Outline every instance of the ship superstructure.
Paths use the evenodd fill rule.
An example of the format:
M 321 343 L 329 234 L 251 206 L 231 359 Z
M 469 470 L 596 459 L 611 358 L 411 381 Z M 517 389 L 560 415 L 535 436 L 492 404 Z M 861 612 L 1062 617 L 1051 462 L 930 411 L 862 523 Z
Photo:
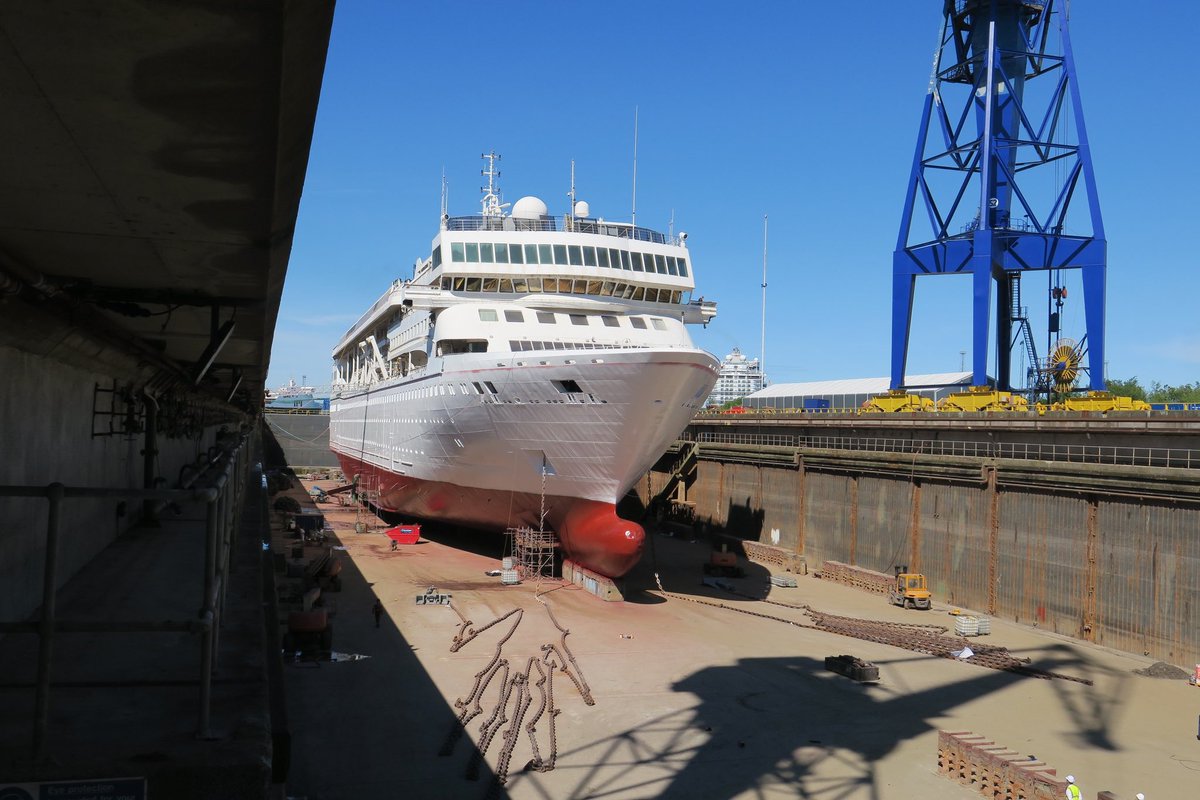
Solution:
M 631 569 L 640 555 L 644 534 L 639 524 L 618 518 L 614 507 L 702 406 L 717 377 L 719 361 L 693 345 L 685 325 L 707 323 L 716 313 L 715 303 L 691 299 L 694 282 L 687 237 L 592 217 L 584 201 L 557 219 L 537 197 L 522 197 L 507 214 L 495 185 L 495 155 L 490 153 L 481 215 L 443 218 L 428 255 L 416 262 L 412 279 L 395 281 L 347 333 L 335 349 L 330 441 L 348 477 L 354 476 L 382 509 L 491 529 L 544 525 L 556 531 L 569 558 L 611 578 Z

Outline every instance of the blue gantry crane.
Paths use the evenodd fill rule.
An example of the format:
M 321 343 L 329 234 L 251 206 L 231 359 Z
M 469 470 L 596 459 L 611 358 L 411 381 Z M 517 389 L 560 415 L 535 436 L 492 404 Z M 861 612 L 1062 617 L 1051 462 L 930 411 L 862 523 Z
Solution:
M 988 385 L 990 318 L 995 283 L 995 388 L 1002 390 L 1024 389 L 1033 392 L 1062 389 L 1068 369 L 1078 369 L 1086 352 L 1090 390 L 1104 390 L 1106 242 L 1068 29 L 1067 8 L 1054 0 L 946 0 L 893 262 L 891 387 L 904 387 L 916 278 L 931 275 L 972 275 L 972 384 Z M 1064 270 L 1080 270 L 1083 286 L 1086 334 L 1079 344 L 1056 338 L 1065 290 L 1060 276 Z M 1039 358 L 1030 316 L 1021 298 L 1021 278 L 1031 271 L 1048 272 L 1046 359 Z M 1012 351 L 1018 346 L 1029 364 L 1026 387 L 1013 386 Z

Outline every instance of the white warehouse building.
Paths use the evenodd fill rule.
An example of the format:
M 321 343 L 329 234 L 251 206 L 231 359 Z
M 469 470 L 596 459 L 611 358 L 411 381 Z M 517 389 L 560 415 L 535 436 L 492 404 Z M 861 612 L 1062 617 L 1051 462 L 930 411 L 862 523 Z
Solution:
M 797 409 L 820 407 L 831 409 L 858 409 L 873 396 L 888 391 L 890 383 L 889 377 L 879 377 L 778 384 L 763 389 L 744 398 L 743 405 L 748 408 Z M 973 375 L 970 371 L 906 376 L 905 383 L 910 393 L 926 396 L 936 401 L 948 394 L 961 391 L 972 384 Z

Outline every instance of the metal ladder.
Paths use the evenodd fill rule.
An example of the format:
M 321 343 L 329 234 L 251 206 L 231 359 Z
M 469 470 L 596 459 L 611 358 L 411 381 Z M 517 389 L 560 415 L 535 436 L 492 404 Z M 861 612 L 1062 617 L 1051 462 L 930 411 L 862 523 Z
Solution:
M 1015 344 L 1015 338 L 1021 338 L 1028 365 L 1027 376 L 1028 388 L 1034 390 L 1041 388 L 1042 378 L 1042 372 L 1038 358 L 1032 330 L 1028 317 L 1027 308 L 1022 306 L 1020 290 L 1021 284 L 1021 273 L 1017 272 L 1008 273 L 1011 304 L 1010 315 L 1011 322 L 1017 323 L 1019 332 L 1010 345 Z

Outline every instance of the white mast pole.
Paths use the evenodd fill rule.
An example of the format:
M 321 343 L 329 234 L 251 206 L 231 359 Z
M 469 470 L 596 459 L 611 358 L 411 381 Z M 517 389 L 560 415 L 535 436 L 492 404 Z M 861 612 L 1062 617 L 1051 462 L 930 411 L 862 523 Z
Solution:
M 568 213 L 569 226 L 569 230 L 573 229 L 576 200 L 575 175 L 575 163 L 572 158 L 571 163 L 570 174 L 570 186 L 569 197 L 570 205 Z
M 636 198 L 637 176 L 637 157 L 638 135 L 638 106 L 635 105 L 635 123 L 634 138 L 633 161 L 633 176 L 632 199 L 632 220 L 631 239 L 635 237 L 636 221 Z
M 762 324 L 760 346 L 760 351 L 759 368 L 764 377 L 764 386 L 765 384 L 765 321 L 766 301 L 767 279 L 767 250 L 768 216 L 764 213 L 763 222 L 763 274 L 761 286 L 762 290 Z

